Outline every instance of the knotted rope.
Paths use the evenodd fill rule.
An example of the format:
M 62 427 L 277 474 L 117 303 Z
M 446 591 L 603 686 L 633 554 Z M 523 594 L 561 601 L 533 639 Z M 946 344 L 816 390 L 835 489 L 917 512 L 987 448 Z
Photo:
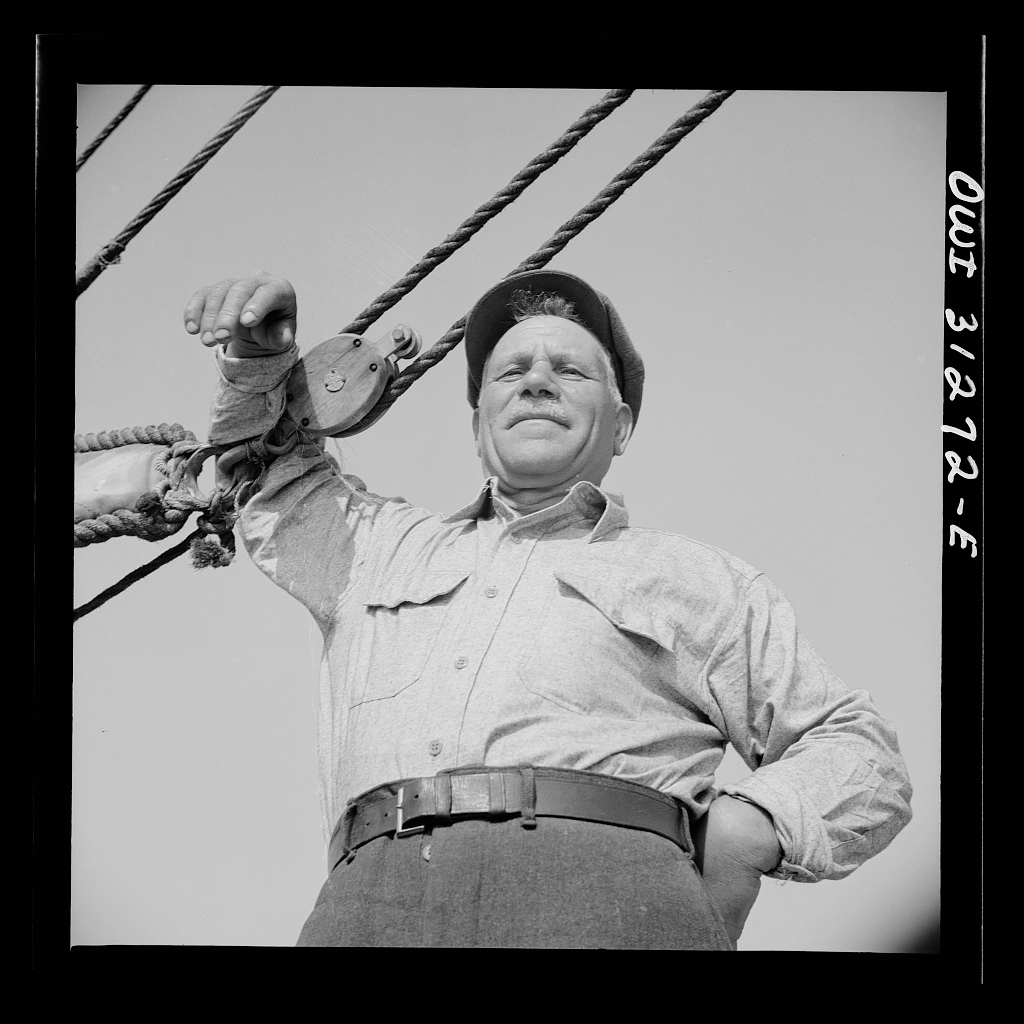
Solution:
M 589 224 L 599 216 L 631 186 L 724 102 L 736 90 L 720 90 L 710 92 L 675 122 L 646 150 L 611 180 L 597 196 L 560 227 L 547 242 L 509 273 L 506 277 L 543 267 Z M 466 321 L 464 316 L 454 324 L 443 337 L 402 371 L 389 386 L 373 409 L 374 418 L 379 417 L 431 367 L 443 359 L 463 338 Z
M 152 87 L 151 85 L 144 85 L 137 91 L 78 158 L 76 164 L 76 173 L 114 130 L 127 116 Z
M 238 515 L 235 495 L 217 487 L 209 498 L 199 498 L 182 485 L 185 464 L 203 445 L 193 434 L 177 424 L 157 426 L 137 427 L 75 437 L 75 453 L 108 450 L 127 445 L 146 443 L 164 445 L 168 448 L 154 464 L 163 478 L 153 489 L 140 496 L 133 510 L 123 509 L 75 524 L 75 547 L 82 547 L 118 536 L 133 536 L 152 541 L 161 540 L 180 530 L 191 514 L 200 512 L 196 530 L 183 542 L 127 576 L 75 611 L 75 621 L 169 561 L 190 550 L 195 568 L 229 565 L 235 550 L 233 528 Z
M 198 502 L 185 494 L 171 492 L 176 470 L 202 446 L 195 436 L 177 424 L 129 428 L 97 434 L 75 435 L 75 453 L 102 451 L 133 444 L 151 444 L 167 446 L 154 465 L 163 478 L 156 487 L 139 498 L 134 509 L 122 509 L 75 523 L 75 547 L 82 547 L 120 536 L 133 536 L 152 541 L 160 540 L 180 530 L 189 515 L 196 511 L 207 511 L 209 502 Z
M 595 104 L 589 108 L 552 144 L 530 162 L 500 191 L 480 207 L 441 243 L 430 250 L 398 281 L 389 289 L 383 293 L 353 321 L 338 333 L 361 334 L 438 266 L 462 246 L 490 220 L 520 195 L 533 181 L 565 155 L 600 122 L 629 98 L 633 90 L 620 89 L 610 91 Z
M 280 86 L 268 86 L 256 93 L 238 112 L 129 223 L 114 239 L 107 243 L 77 275 L 76 284 L 76 299 L 110 264 L 119 262 L 125 247 L 141 230 L 231 138 L 275 92 Z

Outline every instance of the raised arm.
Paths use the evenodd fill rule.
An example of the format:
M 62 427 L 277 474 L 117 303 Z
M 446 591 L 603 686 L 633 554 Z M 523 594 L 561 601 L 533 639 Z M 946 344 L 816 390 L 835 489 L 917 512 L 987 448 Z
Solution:
M 375 532 L 380 510 L 396 504 L 367 491 L 362 481 L 342 473 L 336 461 L 324 453 L 324 439 L 313 440 L 301 433 L 296 447 L 269 463 L 257 491 L 244 503 L 238 523 L 241 537 L 254 563 L 275 583 L 304 604 L 321 624 L 325 623 Z M 183 320 L 186 331 L 216 351 L 219 379 L 211 408 L 209 442 L 227 447 L 265 435 L 277 424 L 287 407 L 289 378 L 299 356 L 295 341 L 297 306 L 295 291 L 287 280 L 262 273 L 244 278 L 229 278 L 196 291 L 184 309 Z

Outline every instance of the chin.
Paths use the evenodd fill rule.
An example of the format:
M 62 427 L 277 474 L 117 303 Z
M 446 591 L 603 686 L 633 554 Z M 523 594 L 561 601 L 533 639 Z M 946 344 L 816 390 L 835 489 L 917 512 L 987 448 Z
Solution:
M 563 479 L 572 474 L 572 468 L 575 460 L 563 453 L 545 450 L 543 445 L 539 451 L 521 451 L 504 457 L 500 462 L 510 476 L 517 478 L 542 478 Z

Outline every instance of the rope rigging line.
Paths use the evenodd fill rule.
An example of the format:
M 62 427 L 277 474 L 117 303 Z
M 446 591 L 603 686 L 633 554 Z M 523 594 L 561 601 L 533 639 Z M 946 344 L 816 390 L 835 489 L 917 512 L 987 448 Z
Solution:
M 585 112 L 556 143 L 539 155 L 500 192 L 480 208 L 439 245 L 435 247 L 340 333 L 361 333 L 523 191 L 534 180 L 631 94 L 631 90 L 613 90 Z M 159 514 L 176 531 L 192 511 L 204 508 L 208 514 L 200 518 L 197 531 L 186 540 L 134 572 L 75 611 L 76 620 L 192 547 L 195 566 L 228 564 L 234 551 L 233 525 L 238 512 L 221 509 L 226 494 L 216 493 L 204 506 L 195 502 L 189 511 L 170 502 L 169 482 L 163 495 L 153 492 L 144 496 L 135 515 Z M 654 143 L 614 178 L 596 197 L 568 220 L 543 245 L 505 277 L 542 267 L 724 102 L 735 90 L 711 91 L 666 130 Z M 371 412 L 376 420 L 427 370 L 441 360 L 463 339 L 466 317 L 460 318 L 441 339 L 393 380 Z M 76 436 L 76 451 L 96 450 L 150 439 L 140 435 L 140 431 L 177 430 L 195 440 L 183 427 L 140 428 L 101 435 Z M 251 106 L 247 116 L 230 131 L 220 145 L 279 87 L 268 87 L 239 112 L 239 117 Z M 216 151 L 218 144 L 135 230 L 135 234 Z M 76 546 L 80 546 L 77 526 L 96 527 L 98 519 L 76 525 Z M 174 440 L 154 443 L 190 444 L 183 436 Z M 85 544 L 108 538 L 98 536 L 82 540 Z M 127 527 L 121 531 L 146 536 Z M 211 534 L 216 534 L 221 543 L 217 547 Z M 213 140 L 193 163 L 217 141 Z M 95 258 L 102 261 L 103 251 Z
M 203 531 L 198 529 L 183 541 L 162 553 L 148 563 L 132 572 L 85 604 L 74 609 L 74 621 L 89 613 L 136 582 L 188 551 L 194 542 L 204 536 Z
M 398 281 L 389 289 L 383 293 L 353 321 L 338 333 L 345 334 L 361 334 L 438 266 L 462 246 L 491 219 L 518 197 L 536 179 L 565 155 L 599 123 L 632 95 L 631 88 L 610 91 L 595 104 L 589 108 L 551 145 L 544 150 L 519 172 L 507 185 L 481 206 L 452 233 L 439 244 L 431 249 Z
M 152 87 L 151 85 L 144 85 L 136 91 L 130 99 L 78 158 L 76 164 L 76 173 L 114 130 L 127 116 Z
M 645 173 L 665 156 L 680 141 L 720 106 L 736 90 L 718 90 L 710 92 L 675 122 L 646 150 L 625 168 L 590 202 L 559 228 L 547 242 L 509 273 L 506 277 L 543 267 L 589 224 L 599 216 Z M 461 317 L 443 337 L 402 371 L 389 386 L 373 410 L 375 416 L 381 415 L 431 367 L 442 360 L 462 340 L 467 317 Z
M 141 230 L 233 136 L 280 87 L 268 86 L 255 93 L 236 114 L 178 173 L 136 216 L 118 235 L 104 246 L 76 276 L 76 299 L 91 285 L 107 266 L 120 261 L 121 255 L 128 244 Z

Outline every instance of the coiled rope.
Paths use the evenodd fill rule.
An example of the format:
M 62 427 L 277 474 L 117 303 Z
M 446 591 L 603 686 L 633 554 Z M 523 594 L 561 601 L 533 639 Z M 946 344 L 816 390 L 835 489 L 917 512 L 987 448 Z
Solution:
M 237 113 L 125 227 L 118 235 L 104 246 L 76 276 L 76 298 L 94 282 L 107 266 L 118 262 L 127 245 L 141 230 L 198 172 L 256 112 L 280 86 L 268 86 L 256 93 Z
M 675 122 L 646 150 L 611 180 L 597 196 L 560 227 L 550 239 L 505 277 L 543 267 L 589 224 L 604 212 L 632 185 L 723 103 L 736 90 L 719 90 L 710 92 Z M 430 348 L 404 369 L 391 383 L 373 410 L 374 419 L 379 417 L 431 367 L 442 360 L 463 339 L 466 317 L 462 317 Z
M 144 85 L 137 91 L 78 158 L 76 164 L 76 173 L 114 130 L 127 116 L 152 87 L 151 85 Z
M 600 122 L 629 98 L 633 91 L 623 89 L 610 91 L 595 104 L 586 110 L 559 138 L 524 167 L 506 186 L 480 207 L 451 234 L 428 252 L 398 281 L 382 294 L 353 321 L 338 333 L 361 334 L 429 274 L 463 245 L 491 219 L 518 197 L 533 181 L 565 155 Z

